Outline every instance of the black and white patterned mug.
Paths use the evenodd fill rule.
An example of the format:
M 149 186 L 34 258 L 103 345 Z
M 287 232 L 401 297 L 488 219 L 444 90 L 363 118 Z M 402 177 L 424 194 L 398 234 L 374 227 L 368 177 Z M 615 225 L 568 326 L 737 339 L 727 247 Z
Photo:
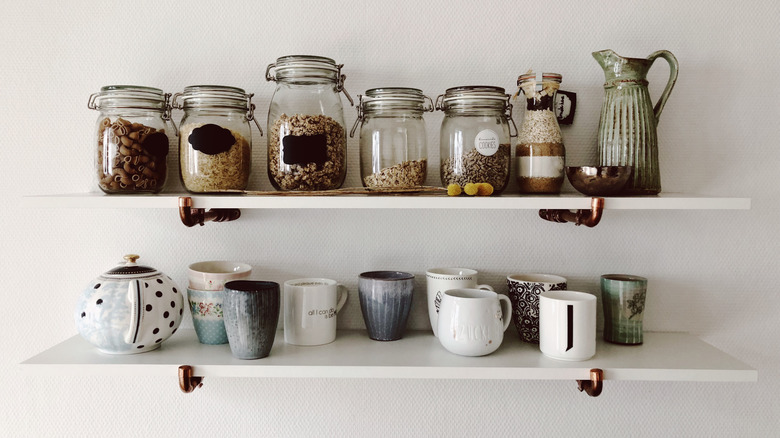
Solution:
M 560 276 L 548 274 L 514 274 L 507 277 L 508 294 L 512 303 L 514 323 L 520 337 L 524 342 L 539 343 L 539 295 L 544 292 L 552 290 L 567 290 L 567 279 Z

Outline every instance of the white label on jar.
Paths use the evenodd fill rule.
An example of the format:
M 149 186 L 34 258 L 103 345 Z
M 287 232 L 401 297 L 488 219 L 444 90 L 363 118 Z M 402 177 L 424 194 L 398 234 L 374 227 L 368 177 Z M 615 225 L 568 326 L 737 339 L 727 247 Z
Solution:
M 483 156 L 492 156 L 498 151 L 499 145 L 499 138 L 497 133 L 489 129 L 486 129 L 479 132 L 475 137 L 474 144 L 475 149 Z
M 525 156 L 523 157 L 517 157 L 516 164 L 517 166 L 516 171 L 518 176 L 523 177 L 535 177 L 558 178 L 563 177 L 564 162 L 564 158 L 559 156 L 549 156 L 529 157 Z

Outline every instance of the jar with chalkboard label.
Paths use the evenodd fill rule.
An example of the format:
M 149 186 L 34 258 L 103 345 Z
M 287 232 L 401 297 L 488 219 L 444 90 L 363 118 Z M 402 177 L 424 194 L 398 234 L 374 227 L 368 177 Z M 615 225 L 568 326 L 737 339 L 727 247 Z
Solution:
M 352 99 L 344 88 L 345 75 L 341 73 L 343 65 L 325 57 L 294 55 L 279 58 L 267 67 L 266 80 L 276 82 L 276 88 L 270 104 L 267 123 L 268 139 L 268 173 L 271 184 L 278 190 L 310 191 L 335 189 L 341 187 L 346 176 L 347 156 L 346 130 L 340 93 L 343 92 L 352 105 Z
M 517 135 L 512 116 L 512 106 L 509 102 L 510 97 L 503 88 L 490 86 L 464 86 L 447 89 L 445 94 L 437 96 L 436 108 L 445 112 L 440 131 L 440 175 L 442 183 L 445 187 L 455 184 L 464 188 L 467 184 L 487 183 L 491 185 L 493 194 L 500 194 L 508 185 L 510 174 L 511 138 Z
M 246 190 L 251 170 L 251 130 L 249 122 L 254 120 L 262 136 L 262 130 L 254 117 L 254 105 L 251 101 L 253 94 L 248 94 L 242 89 L 233 87 L 212 85 L 186 86 L 183 92 L 174 94 L 172 98 L 172 108 L 183 109 L 184 113 L 178 128 L 180 173 L 181 179 L 186 189 L 194 193 L 218 192 L 228 190 Z
M 90 95 L 87 108 L 99 111 L 96 130 L 96 165 L 98 186 L 104 193 L 117 194 L 159 193 L 163 188 L 167 177 L 167 158 L 169 151 L 169 144 L 166 126 L 170 116 L 169 94 L 157 88 L 138 86 L 113 85 L 101 87 L 100 92 Z
M 424 185 L 427 173 L 427 136 L 422 113 L 434 110 L 432 100 L 419 89 L 387 87 L 370 89 L 363 95 L 359 95 L 358 116 L 349 135 L 353 137 L 360 124 L 360 160 L 361 180 L 364 187 L 386 189 L 416 187 Z

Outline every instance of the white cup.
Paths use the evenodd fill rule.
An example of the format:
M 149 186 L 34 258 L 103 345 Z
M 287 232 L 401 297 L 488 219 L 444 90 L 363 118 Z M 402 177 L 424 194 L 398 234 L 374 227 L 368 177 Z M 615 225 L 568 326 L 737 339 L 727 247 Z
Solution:
M 326 344 L 334 341 L 336 337 L 337 320 L 336 316 L 346 302 L 348 295 L 347 288 L 333 280 L 322 278 L 302 278 L 284 282 L 284 330 L 285 342 L 291 344 L 309 346 Z
M 250 276 L 252 269 L 251 265 L 245 263 L 229 261 L 204 261 L 191 264 L 188 267 L 188 276 L 189 286 L 191 289 L 207 291 L 220 291 L 224 289 L 224 284 L 230 281 L 246 279 Z
M 443 347 L 453 353 L 466 356 L 481 356 L 489 354 L 498 349 L 503 340 L 503 335 L 511 320 L 511 302 L 507 296 L 497 294 L 492 291 L 477 289 L 461 289 L 448 290 L 443 293 L 438 322 L 439 340 Z
M 582 292 L 557 290 L 544 292 L 539 295 L 539 339 L 540 349 L 543 354 L 554 359 L 572 361 L 581 361 L 589 359 L 595 355 L 596 349 L 596 323 L 597 301 L 594 295 Z
M 446 290 L 463 288 L 476 289 L 482 289 L 493 291 L 492 287 L 488 285 L 481 285 L 477 284 L 477 277 L 478 273 L 476 270 L 463 268 L 436 268 L 426 271 L 426 277 L 429 319 L 434 335 L 438 337 L 438 316 L 442 295 Z

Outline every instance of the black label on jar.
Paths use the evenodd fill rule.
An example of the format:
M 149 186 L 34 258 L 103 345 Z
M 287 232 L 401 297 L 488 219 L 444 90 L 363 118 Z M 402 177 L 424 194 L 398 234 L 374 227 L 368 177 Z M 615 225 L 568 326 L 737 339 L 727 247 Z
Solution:
M 188 137 L 188 141 L 193 149 L 209 155 L 215 155 L 229 150 L 236 141 L 231 131 L 214 124 L 206 124 L 197 128 L 193 129 L 191 133 Z
M 142 144 L 144 149 L 151 155 L 155 157 L 166 157 L 169 151 L 169 145 L 168 138 L 163 132 L 156 132 L 148 135 Z
M 325 134 L 317 134 L 315 135 L 287 135 L 282 138 L 282 160 L 286 165 L 315 163 L 319 166 L 328 161 L 327 150 L 327 139 Z

